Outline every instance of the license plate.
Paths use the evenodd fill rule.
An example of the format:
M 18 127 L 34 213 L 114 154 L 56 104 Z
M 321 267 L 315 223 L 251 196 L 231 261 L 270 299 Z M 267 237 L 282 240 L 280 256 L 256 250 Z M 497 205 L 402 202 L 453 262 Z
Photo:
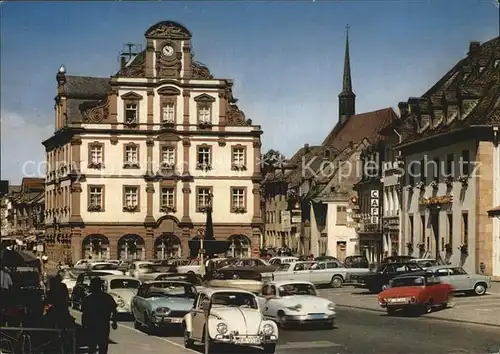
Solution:
M 313 319 L 322 319 L 324 318 L 324 314 L 312 314 L 309 316 Z
M 237 337 L 239 338 L 235 338 L 235 344 L 260 344 L 260 338 L 256 337 Z
M 389 299 L 391 300 L 390 302 L 398 303 L 405 302 L 406 302 L 406 299 L 404 298 L 392 298 L 394 299 Z
M 166 318 L 165 321 L 171 323 L 182 323 L 182 320 L 184 319 L 180 318 Z

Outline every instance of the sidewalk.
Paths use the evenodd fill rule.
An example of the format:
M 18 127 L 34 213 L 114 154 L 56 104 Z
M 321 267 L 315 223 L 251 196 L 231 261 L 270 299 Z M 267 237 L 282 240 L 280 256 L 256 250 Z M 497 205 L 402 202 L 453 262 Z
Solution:
M 172 354 L 188 354 L 199 353 L 197 351 L 186 349 L 181 345 L 170 340 L 168 338 L 149 336 L 135 329 L 119 323 L 117 330 L 111 330 L 109 349 L 108 354 L 115 354 L 136 353 L 149 354 L 163 354 L 167 353 Z M 76 311 L 71 310 L 71 314 L 76 318 L 77 323 L 80 323 L 81 319 L 81 313 Z M 85 349 L 80 349 L 80 353 L 86 353 Z
M 488 289 L 488 292 L 493 294 L 497 294 L 500 295 L 500 281 L 492 281 L 491 284 L 491 288 Z
M 483 296 L 456 296 L 454 301 L 455 303 L 452 308 L 437 310 L 433 313 L 424 315 L 425 318 L 431 318 L 445 321 L 458 322 L 500 327 L 500 294 L 495 294 L 491 292 Z M 377 296 L 367 293 L 360 289 L 345 287 L 342 292 L 338 291 L 334 293 L 333 289 L 320 290 L 320 294 L 336 303 L 337 306 L 355 308 L 385 313 L 386 311 L 378 305 Z

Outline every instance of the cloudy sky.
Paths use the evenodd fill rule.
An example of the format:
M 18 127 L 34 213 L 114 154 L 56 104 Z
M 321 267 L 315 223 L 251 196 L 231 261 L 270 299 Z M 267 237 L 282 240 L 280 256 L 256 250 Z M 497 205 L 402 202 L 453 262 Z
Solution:
M 317 1 L 167 2 L 53 2 L 4 2 L 1 6 L 1 177 L 17 184 L 24 177 L 44 172 L 43 166 L 36 167 L 45 158 L 41 142 L 53 133 L 53 99 L 56 93 L 55 75 L 60 65 L 65 64 L 69 75 L 110 76 L 118 69 L 118 55 L 125 42 L 144 44 L 143 34 L 148 27 L 161 20 L 174 20 L 191 29 L 196 59 L 208 65 L 215 77 L 235 79 L 235 95 L 248 118 L 264 127 L 263 150 L 275 148 L 290 156 L 305 143 L 319 144 L 337 121 L 337 98 L 341 85 L 346 23 L 350 24 L 351 58 L 354 91 L 357 95 L 357 113 L 391 106 L 396 108 L 398 102 L 423 93 L 460 59 L 466 55 L 470 40 L 486 41 L 498 35 L 499 12 L 494 0 L 370 1 Z

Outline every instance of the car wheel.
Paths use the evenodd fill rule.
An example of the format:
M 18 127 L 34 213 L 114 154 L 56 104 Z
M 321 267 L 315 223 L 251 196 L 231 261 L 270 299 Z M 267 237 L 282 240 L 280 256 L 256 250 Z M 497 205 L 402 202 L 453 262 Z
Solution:
M 433 309 L 433 303 L 431 298 L 424 306 L 423 304 L 423 313 L 426 314 L 431 313 Z
M 183 334 L 184 340 L 184 344 L 185 348 L 189 349 L 193 347 L 194 342 L 193 341 L 190 337 L 190 333 L 187 330 L 186 326 L 184 324 L 184 336 Z
M 134 328 L 139 330 L 140 328 L 141 330 L 141 324 L 134 316 Z
M 327 321 L 324 325 L 324 328 L 327 329 L 332 330 L 330 329 L 334 329 L 335 325 L 334 327 L 334 322 L 333 320 L 328 322 Z
M 474 288 L 474 293 L 479 296 L 484 295 L 486 292 L 486 288 L 485 284 L 481 283 L 477 284 L 476 284 Z
M 276 351 L 276 343 L 268 343 L 270 344 L 265 344 L 263 347 L 263 353 L 268 354 L 274 354 Z
M 285 315 L 281 310 L 278 314 L 278 323 L 279 327 L 283 329 L 286 328 L 287 325 Z
M 154 333 L 154 327 L 152 323 L 147 314 L 148 313 L 144 313 L 144 320 L 145 330 L 146 334 L 151 335 L 155 334 Z
M 338 288 L 342 287 L 343 283 L 343 280 L 341 276 L 335 275 L 337 276 L 332 277 L 331 282 L 331 286 L 334 288 Z

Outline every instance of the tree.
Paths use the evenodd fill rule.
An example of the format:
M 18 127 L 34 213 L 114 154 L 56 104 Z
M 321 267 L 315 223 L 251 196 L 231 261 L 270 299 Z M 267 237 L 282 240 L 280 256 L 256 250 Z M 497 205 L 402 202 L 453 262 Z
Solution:
M 268 173 L 274 170 L 283 166 L 287 161 L 286 157 L 278 150 L 270 149 L 265 154 L 261 154 L 261 162 L 260 160 L 261 167 L 261 171 L 264 176 Z

